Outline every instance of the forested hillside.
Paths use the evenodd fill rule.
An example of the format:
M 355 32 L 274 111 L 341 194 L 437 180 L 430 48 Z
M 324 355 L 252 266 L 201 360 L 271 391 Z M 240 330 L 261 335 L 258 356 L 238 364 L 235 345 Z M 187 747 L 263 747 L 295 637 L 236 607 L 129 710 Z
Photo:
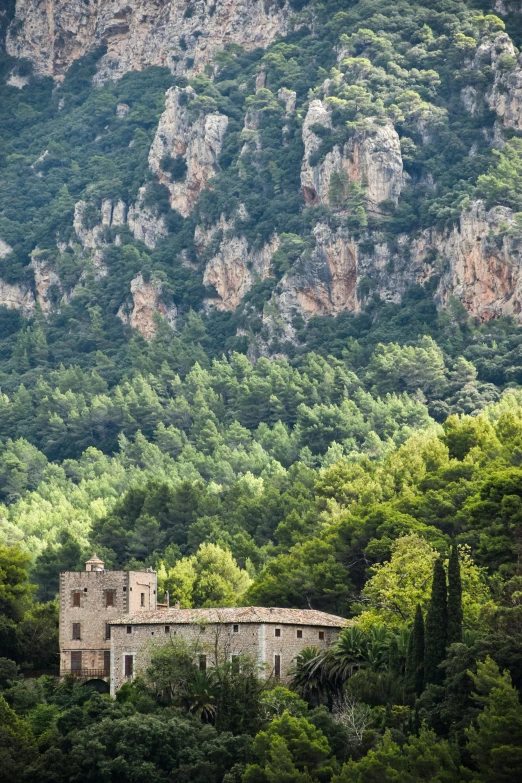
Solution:
M 85 3 L 12 0 L 0 8 L 0 779 L 11 783 L 216 781 L 220 783 L 513 782 L 522 767 L 522 250 L 522 22 L 518 3 L 457 0 L 251 0 Z M 95 550 L 109 569 L 155 568 L 161 588 L 183 607 L 254 605 L 320 609 L 349 618 L 350 624 L 326 655 L 310 647 L 296 660 L 291 689 L 259 684 L 252 662 L 200 673 L 186 648 L 160 653 L 144 678 L 125 685 L 114 702 L 70 680 L 27 675 L 57 668 L 57 598 L 59 571 L 79 569 Z

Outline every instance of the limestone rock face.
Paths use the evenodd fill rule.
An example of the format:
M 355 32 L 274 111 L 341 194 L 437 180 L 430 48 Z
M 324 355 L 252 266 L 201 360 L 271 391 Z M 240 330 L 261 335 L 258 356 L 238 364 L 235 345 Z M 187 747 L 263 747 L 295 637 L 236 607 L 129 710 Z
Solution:
M 218 158 L 228 123 L 228 117 L 218 113 L 205 114 L 198 112 L 196 117 L 192 118 L 189 103 L 197 95 L 191 87 L 181 90 L 175 86 L 167 91 L 165 110 L 161 117 L 149 154 L 149 167 L 157 175 L 159 182 L 169 189 L 171 207 L 179 212 L 185 217 L 190 214 L 201 190 L 209 179 L 219 171 Z M 161 167 L 165 158 L 177 160 L 185 170 L 176 176 Z
M 30 266 L 33 270 L 37 299 L 43 313 L 48 316 L 53 306 L 53 298 L 51 289 L 54 287 L 61 295 L 62 289 L 60 280 L 47 258 L 44 254 L 43 256 L 33 256 Z
M 73 61 L 100 46 L 107 46 L 107 53 L 101 58 L 97 80 L 118 78 L 130 70 L 141 70 L 151 65 L 164 66 L 181 75 L 189 71 L 199 73 L 211 62 L 215 54 L 229 44 L 237 44 L 247 49 L 265 47 L 287 29 L 289 8 L 272 0 L 182 0 L 90 0 L 16 0 L 15 17 L 8 30 L 7 45 L 9 54 L 31 60 L 41 75 L 60 77 L 65 73 Z
M 24 317 L 29 318 L 34 314 L 35 306 L 35 298 L 30 286 L 19 284 L 9 284 L 0 278 L 0 306 L 2 306 L 19 311 Z
M 140 272 L 131 282 L 132 306 L 122 305 L 117 314 L 122 321 L 138 331 L 148 341 L 153 338 L 156 331 L 156 324 L 153 317 L 157 312 L 164 317 L 172 328 L 175 328 L 177 310 L 174 304 L 167 306 L 162 300 L 163 289 L 161 284 L 153 280 L 145 282 Z
M 206 265 L 203 281 L 204 285 L 213 286 L 217 293 L 217 298 L 207 300 L 207 305 L 215 306 L 218 310 L 234 310 L 240 303 L 244 296 L 256 282 L 263 280 L 270 275 L 271 258 L 279 247 L 279 238 L 275 235 L 259 250 L 249 249 L 247 239 L 243 236 L 225 236 L 220 243 L 218 251 Z
M 522 252 L 520 248 L 521 232 L 511 210 L 500 206 L 486 211 L 483 201 L 476 201 L 462 213 L 458 225 L 448 231 L 426 230 L 413 239 L 405 235 L 398 237 L 394 252 L 385 244 L 377 242 L 368 250 L 368 242 L 358 243 L 347 229 L 332 230 L 327 224 L 317 224 L 314 230 L 316 245 L 312 251 L 306 251 L 280 281 L 271 301 L 265 309 L 264 321 L 270 333 L 292 340 L 294 336 L 292 321 L 297 314 L 307 320 L 316 315 L 336 315 L 345 310 L 358 312 L 365 306 L 367 295 L 376 293 L 386 301 L 397 301 L 412 284 L 424 284 L 434 275 L 441 277 L 435 296 L 439 305 L 445 306 L 453 296 L 458 298 L 472 315 L 483 321 L 500 316 L 513 316 L 522 322 Z
M 337 174 L 347 182 L 357 182 L 364 185 L 367 204 L 370 209 L 378 210 L 380 202 L 391 200 L 397 203 L 404 181 L 404 175 L 399 136 L 391 122 L 378 123 L 375 119 L 369 118 L 364 126 L 357 130 L 352 138 L 341 148 L 337 145 L 318 163 L 310 163 L 310 156 L 317 152 L 321 144 L 321 137 L 314 130 L 314 126 L 321 126 L 327 129 L 332 129 L 331 115 L 328 107 L 322 100 L 313 100 L 310 104 L 303 126 L 302 134 L 305 151 L 301 171 L 301 184 L 305 200 L 309 204 L 320 204 L 329 205 L 329 194 L 332 175 Z
M 6 242 L 0 238 L 0 258 L 6 257 L 8 255 L 12 252 L 12 247 Z
M 136 239 L 143 241 L 146 246 L 151 249 L 154 248 L 158 241 L 168 235 L 168 231 L 162 216 L 156 215 L 154 211 L 145 204 L 145 192 L 146 188 L 142 187 L 139 191 L 137 200 L 135 204 L 129 207 L 127 217 L 127 224 Z
M 478 69 L 489 65 L 493 71 L 494 79 L 493 86 L 484 96 L 488 108 L 496 113 L 504 126 L 518 130 L 522 130 L 522 55 L 518 56 L 513 43 L 507 33 L 501 33 L 492 40 L 485 41 L 478 48 L 473 60 L 473 66 Z M 470 90 L 475 89 L 467 87 L 467 93 L 463 96 L 465 107 L 473 113 L 476 103 L 475 95 L 470 102 Z

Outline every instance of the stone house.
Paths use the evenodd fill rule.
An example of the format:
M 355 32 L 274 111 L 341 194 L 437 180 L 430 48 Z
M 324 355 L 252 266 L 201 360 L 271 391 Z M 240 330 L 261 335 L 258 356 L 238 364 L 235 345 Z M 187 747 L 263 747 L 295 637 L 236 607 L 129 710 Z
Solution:
M 86 570 L 81 572 L 64 572 L 60 574 L 59 620 L 60 676 L 70 673 L 88 680 L 110 681 L 110 691 L 113 696 L 124 682 L 130 681 L 146 669 L 155 649 L 180 640 L 188 644 L 196 662 L 201 669 L 232 661 L 239 656 L 246 656 L 256 664 L 261 678 L 272 677 L 285 681 L 296 656 L 303 648 L 313 646 L 326 650 L 335 640 L 339 632 L 347 623 L 345 619 L 319 611 L 283 608 L 249 607 L 192 609 L 169 608 L 168 593 L 162 602 L 158 602 L 156 573 L 152 571 L 106 571 L 103 562 L 95 555 L 86 564 Z
M 70 672 L 79 676 L 98 678 L 108 678 L 110 669 L 110 621 L 126 615 L 135 615 L 157 609 L 157 577 L 154 571 L 105 571 L 103 562 L 95 555 L 86 564 L 86 571 L 62 572 L 60 576 L 59 601 L 59 628 L 60 672 L 62 676 Z
M 289 671 L 295 658 L 303 648 L 311 646 L 326 649 L 332 644 L 347 621 L 340 617 L 314 610 L 256 607 L 200 609 L 168 609 L 122 617 L 111 621 L 111 665 L 110 688 L 112 695 L 127 681 L 144 671 L 150 663 L 154 649 L 163 646 L 176 639 L 189 643 L 195 659 L 201 669 L 232 661 L 239 656 L 246 656 L 257 665 L 261 679 L 271 676 L 283 681 L 287 680 Z

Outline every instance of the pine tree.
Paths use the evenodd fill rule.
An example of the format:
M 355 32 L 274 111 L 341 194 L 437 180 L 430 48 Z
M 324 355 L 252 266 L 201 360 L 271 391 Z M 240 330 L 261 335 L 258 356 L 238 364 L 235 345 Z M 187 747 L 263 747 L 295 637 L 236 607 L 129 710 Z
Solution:
M 443 675 L 438 665 L 444 660 L 447 643 L 447 625 L 448 621 L 447 606 L 447 593 L 446 574 L 442 561 L 439 557 L 435 562 L 434 567 L 431 597 L 426 619 L 425 636 L 425 648 L 424 663 L 425 683 L 440 683 Z
M 459 557 L 457 546 L 453 545 L 450 555 L 448 566 L 448 615 L 447 638 L 447 644 L 457 643 L 462 641 L 462 626 L 463 618 L 462 595 L 462 588 Z
M 411 686 L 417 695 L 421 695 L 424 684 L 424 666 L 425 644 L 425 638 L 424 619 L 420 605 L 417 604 L 414 622 L 410 636 L 408 647 L 406 665 L 406 676 Z

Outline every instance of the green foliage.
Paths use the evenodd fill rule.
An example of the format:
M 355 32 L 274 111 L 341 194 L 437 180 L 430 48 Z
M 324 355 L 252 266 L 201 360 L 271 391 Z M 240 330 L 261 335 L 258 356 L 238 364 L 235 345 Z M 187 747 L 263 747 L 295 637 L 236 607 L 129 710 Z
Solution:
M 447 644 L 458 643 L 462 642 L 462 626 L 463 618 L 462 595 L 462 583 L 461 578 L 459 556 L 457 547 L 453 545 L 451 551 L 448 564 L 448 592 L 447 609 L 448 615 L 447 638 Z
M 426 618 L 424 667 L 426 683 L 439 683 L 442 677 L 440 665 L 444 659 L 447 644 L 448 622 L 447 587 L 445 570 L 440 557 L 434 561 L 431 597 Z

